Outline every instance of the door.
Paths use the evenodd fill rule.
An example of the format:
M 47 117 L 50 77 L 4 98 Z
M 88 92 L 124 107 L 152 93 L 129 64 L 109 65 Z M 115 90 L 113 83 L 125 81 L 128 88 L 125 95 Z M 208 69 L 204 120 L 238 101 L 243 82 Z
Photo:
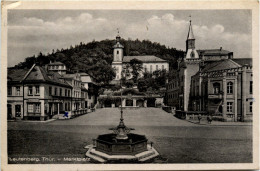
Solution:
M 15 117 L 21 117 L 21 105 L 15 105 Z
M 12 119 L 12 105 L 11 104 L 7 104 L 7 107 L 8 111 L 7 109 L 8 119 Z

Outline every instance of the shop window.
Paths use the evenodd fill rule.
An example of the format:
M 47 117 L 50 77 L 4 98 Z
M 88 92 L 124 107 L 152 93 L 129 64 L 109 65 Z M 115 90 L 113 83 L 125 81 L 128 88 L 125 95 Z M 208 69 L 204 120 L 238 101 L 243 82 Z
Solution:
M 36 103 L 35 106 L 35 113 L 40 113 L 41 112 L 40 107 L 40 103 Z
M 28 113 L 33 113 L 33 104 L 28 104 Z

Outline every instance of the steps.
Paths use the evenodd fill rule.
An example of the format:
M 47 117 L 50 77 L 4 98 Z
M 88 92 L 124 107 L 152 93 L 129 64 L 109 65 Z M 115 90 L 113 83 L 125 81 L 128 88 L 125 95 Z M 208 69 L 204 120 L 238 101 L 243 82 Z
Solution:
M 98 162 L 103 163 L 104 163 L 108 161 L 121 161 L 119 160 L 128 161 L 133 161 L 144 162 L 154 158 L 158 156 L 159 154 L 156 150 L 149 145 L 147 145 L 147 151 L 139 153 L 135 155 L 111 155 L 95 150 L 96 149 L 92 146 L 94 145 L 89 145 L 85 147 L 89 148 L 88 149 L 87 153 L 86 151 L 86 156 Z

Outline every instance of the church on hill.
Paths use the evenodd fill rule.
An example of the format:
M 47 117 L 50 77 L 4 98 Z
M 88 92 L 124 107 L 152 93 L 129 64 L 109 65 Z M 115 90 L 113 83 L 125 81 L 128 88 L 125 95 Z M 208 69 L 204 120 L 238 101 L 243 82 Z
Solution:
M 114 80 L 114 81 L 118 82 L 121 78 L 121 73 L 125 65 L 126 66 L 132 59 L 136 59 L 142 61 L 142 66 L 143 68 L 140 74 L 143 75 L 141 74 L 145 72 L 149 72 L 151 73 L 157 70 L 164 70 L 164 69 L 168 71 L 169 69 L 169 62 L 158 57 L 152 55 L 138 56 L 124 56 L 124 47 L 120 42 L 120 38 L 119 33 L 116 37 L 116 43 L 113 47 L 113 59 L 112 66 L 116 71 L 116 76 Z

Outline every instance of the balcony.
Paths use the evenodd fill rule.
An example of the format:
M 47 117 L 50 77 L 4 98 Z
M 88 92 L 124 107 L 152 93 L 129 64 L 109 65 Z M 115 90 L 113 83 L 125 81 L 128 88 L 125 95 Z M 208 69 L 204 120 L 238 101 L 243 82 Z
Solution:
M 222 94 L 208 94 L 208 99 L 222 99 Z

